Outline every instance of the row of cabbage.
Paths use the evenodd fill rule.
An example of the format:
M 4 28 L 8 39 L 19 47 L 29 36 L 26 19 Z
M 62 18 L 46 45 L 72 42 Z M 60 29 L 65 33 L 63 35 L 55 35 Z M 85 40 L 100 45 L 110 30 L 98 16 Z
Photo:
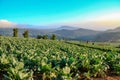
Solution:
M 0 37 L 0 74 L 2 79 L 13 80 L 73 80 L 82 79 L 82 80 L 86 78 L 90 79 L 92 77 L 103 77 L 106 75 L 120 75 L 120 53 L 112 51 L 111 52 L 103 51 L 91 48 L 86 47 L 82 47 L 77 45 L 70 44 L 63 41 L 44 40 L 30 39 L 18 38 L 4 37 Z
M 115 43 L 114 44 L 117 44 L 116 46 L 114 45 L 115 46 L 111 45 L 109 45 L 114 43 L 107 43 L 108 42 L 104 43 L 106 42 L 99 42 L 101 43 L 95 42 L 89 42 L 75 41 L 64 41 L 67 43 L 72 44 L 83 47 L 86 47 L 99 50 L 109 52 L 113 51 L 116 52 L 120 53 L 119 43 Z

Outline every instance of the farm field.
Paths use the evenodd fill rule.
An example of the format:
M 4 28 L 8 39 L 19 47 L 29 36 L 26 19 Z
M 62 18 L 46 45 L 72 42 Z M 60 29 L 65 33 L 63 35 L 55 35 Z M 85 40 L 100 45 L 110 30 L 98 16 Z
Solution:
M 67 41 L 48 40 L 38 39 L 31 39 L 33 38 L 28 39 L 22 38 L 4 37 L 0 37 L 0 80 L 84 80 L 88 79 L 99 80 L 105 80 L 103 79 L 112 80 L 119 80 L 120 72 L 120 49 L 112 46 L 105 46 L 103 47 L 98 45 L 84 44 L 86 43 Z M 118 76 L 114 78 L 115 77 L 113 77 L 110 79 L 111 75 L 112 76 Z M 107 77 L 105 76 L 110 76 L 110 77 L 105 78 Z

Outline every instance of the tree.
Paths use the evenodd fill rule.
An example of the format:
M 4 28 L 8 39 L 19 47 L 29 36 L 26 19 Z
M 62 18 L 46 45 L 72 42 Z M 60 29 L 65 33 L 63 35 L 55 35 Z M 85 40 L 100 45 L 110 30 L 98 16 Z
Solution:
M 25 30 L 23 34 L 24 38 L 28 38 L 29 36 L 29 31 L 27 29 L 26 32 Z
M 43 39 L 48 39 L 48 35 L 43 35 Z
M 37 35 L 37 39 L 42 39 L 44 37 L 41 35 Z
M 19 29 L 15 28 L 13 30 L 13 37 L 18 37 L 18 30 Z
M 56 40 L 56 35 L 54 33 L 51 38 L 51 40 Z

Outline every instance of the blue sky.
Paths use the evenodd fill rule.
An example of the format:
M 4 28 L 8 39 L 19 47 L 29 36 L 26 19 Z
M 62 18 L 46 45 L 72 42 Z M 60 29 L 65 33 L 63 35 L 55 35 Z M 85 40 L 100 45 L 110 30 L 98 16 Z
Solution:
M 93 18 L 103 14 L 111 13 L 116 12 L 120 12 L 120 0 L 0 0 L 0 19 L 3 19 L 8 20 L 12 22 L 24 24 L 42 25 L 51 24 L 58 24 L 67 23 L 85 21 L 90 20 L 90 18 Z

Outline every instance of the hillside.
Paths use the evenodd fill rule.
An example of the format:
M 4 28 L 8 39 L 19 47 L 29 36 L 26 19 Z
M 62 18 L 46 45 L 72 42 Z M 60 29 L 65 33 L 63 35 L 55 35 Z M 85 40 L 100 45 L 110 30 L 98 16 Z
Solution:
M 36 29 L 28 28 L 29 32 L 29 36 L 31 37 L 35 37 L 33 38 L 37 37 L 38 34 L 43 35 L 47 34 L 49 36 L 53 35 L 51 34 L 56 34 L 58 39 L 62 39 L 73 40 L 83 40 L 87 41 L 85 40 L 92 41 L 116 41 L 120 40 L 120 27 L 114 29 L 103 31 L 98 31 L 86 29 L 73 27 L 69 26 L 62 26 L 62 27 L 50 29 Z M 14 28 L 0 28 L 0 34 L 3 35 L 8 36 L 12 36 L 13 31 L 12 29 Z M 24 33 L 25 28 L 19 28 L 19 35 L 21 38 L 23 31 Z
M 98 41 L 116 41 L 120 40 L 120 32 L 106 32 L 108 33 L 103 33 L 97 36 L 96 39 Z
M 73 28 L 71 27 L 59 27 L 61 28 L 53 29 L 32 29 L 28 28 L 29 32 L 29 36 L 31 37 L 35 37 L 40 34 L 41 35 L 42 35 L 46 34 L 50 36 L 50 35 L 55 34 L 57 35 L 58 39 L 63 39 L 78 40 L 93 40 L 96 35 L 100 33 L 101 32 L 97 31 L 85 29 L 80 28 L 78 29 L 74 27 Z M 13 28 L 0 28 L 0 34 L 3 35 L 8 36 L 12 36 L 13 30 Z M 25 29 L 23 28 L 19 28 L 19 36 L 22 36 L 22 34 Z M 74 30 L 69 30 L 72 29 Z
M 95 36 L 100 33 L 100 31 L 96 31 L 92 30 L 79 28 L 80 29 L 72 30 L 65 30 L 67 29 L 58 30 L 51 33 L 54 34 L 55 34 L 59 36 L 59 37 L 68 38 L 66 39 L 80 40 L 94 40 Z
M 118 51 L 120 51 L 120 50 L 114 50 L 114 48 L 106 48 L 101 47 L 101 48 L 94 46 L 91 47 L 91 46 L 81 43 L 73 43 L 64 41 L 46 40 L 41 39 L 41 40 L 29 38 L 29 39 L 22 38 L 4 37 L 0 37 L 1 38 L 0 41 L 1 46 L 0 47 L 0 79 L 6 80 L 10 79 L 13 80 L 40 80 L 38 79 L 47 80 L 66 80 L 64 79 L 71 80 L 78 80 L 76 79 L 82 80 L 87 79 L 98 80 L 95 78 L 99 77 L 100 79 L 100 76 L 102 80 L 110 80 L 105 78 L 108 76 L 111 75 L 119 75 L 120 71 L 119 68 L 120 62 L 119 64 L 120 58 Z
M 120 27 L 117 27 L 117 28 L 105 31 L 97 36 L 96 39 L 98 41 L 119 41 L 120 39 Z
M 107 32 L 120 32 L 120 27 L 118 27 L 114 29 L 107 30 Z

